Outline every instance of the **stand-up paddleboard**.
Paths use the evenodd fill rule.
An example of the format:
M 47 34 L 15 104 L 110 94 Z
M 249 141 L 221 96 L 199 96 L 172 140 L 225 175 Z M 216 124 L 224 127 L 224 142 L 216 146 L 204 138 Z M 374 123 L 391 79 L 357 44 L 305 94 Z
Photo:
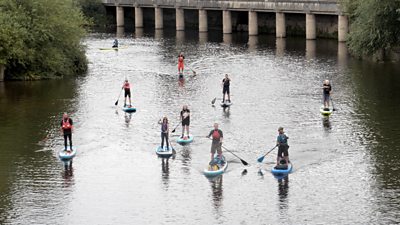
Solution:
M 222 102 L 219 104 L 223 107 L 228 107 L 232 105 L 232 102 L 228 101 L 224 101 L 226 102 Z
M 76 148 L 74 145 L 72 150 L 71 151 L 70 147 L 68 147 L 66 152 L 64 149 L 59 152 L 59 158 L 62 160 L 70 160 L 75 157 L 76 153 Z
M 320 108 L 320 113 L 325 116 L 330 116 L 332 114 L 333 110 L 333 108 L 326 108 L 322 105 Z
M 125 49 L 129 47 L 127 46 L 120 46 L 122 47 L 112 48 L 114 47 L 106 48 L 99 48 L 99 50 L 104 50 L 102 51 L 106 50 L 104 51 L 110 50 L 114 50 Z
M 213 177 L 218 176 L 224 173 L 226 170 L 228 166 L 228 162 L 226 160 L 224 156 L 222 156 L 222 163 L 218 158 L 218 156 L 215 156 L 214 161 L 217 162 L 213 165 L 209 165 L 203 172 L 206 177 Z
M 289 162 L 287 166 L 285 166 L 282 164 L 278 166 L 274 166 L 271 171 L 273 173 L 271 174 L 278 175 L 285 175 L 289 174 L 292 170 L 292 166 L 293 167 L 291 162 Z
M 121 108 L 123 109 L 122 110 L 125 112 L 132 113 L 132 112 L 136 112 L 136 108 L 132 106 L 125 106 Z
M 170 147 L 168 149 L 165 145 L 162 149 L 161 146 L 158 146 L 157 150 L 156 148 L 156 153 L 159 157 L 163 158 L 167 158 L 171 157 L 174 153 L 173 149 L 174 150 L 172 146 L 168 146 Z
M 177 143 L 184 145 L 184 144 L 188 144 L 192 142 L 193 142 L 193 136 L 188 136 L 190 137 L 186 136 L 182 137 L 184 138 L 179 137 L 177 140 Z

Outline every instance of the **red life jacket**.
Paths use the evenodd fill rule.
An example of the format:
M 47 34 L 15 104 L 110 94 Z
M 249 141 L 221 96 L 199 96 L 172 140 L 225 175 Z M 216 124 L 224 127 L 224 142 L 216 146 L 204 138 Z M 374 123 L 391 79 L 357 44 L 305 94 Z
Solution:
M 127 82 L 125 82 L 124 85 L 124 89 L 130 89 L 130 84 Z
M 72 127 L 72 126 L 69 121 L 69 118 L 66 122 L 63 118 L 62 123 L 62 129 L 64 130 L 73 128 Z
M 184 59 L 184 57 L 183 56 L 179 56 L 178 58 L 178 62 L 181 63 L 183 63 Z
M 220 137 L 220 132 L 219 134 L 218 130 L 214 130 L 212 135 L 213 139 L 219 139 Z

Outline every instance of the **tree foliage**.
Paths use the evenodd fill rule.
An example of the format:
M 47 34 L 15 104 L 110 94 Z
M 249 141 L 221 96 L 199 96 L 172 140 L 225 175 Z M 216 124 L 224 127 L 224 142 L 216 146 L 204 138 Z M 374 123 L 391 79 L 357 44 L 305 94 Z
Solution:
M 102 0 L 76 0 L 80 6 L 84 15 L 89 19 L 90 19 L 91 25 L 97 27 L 106 27 L 111 24 L 112 24 L 113 17 L 111 16 L 107 16 L 106 8 L 105 7 L 102 2 Z
M 348 40 L 348 45 L 350 50 L 354 55 L 359 56 L 370 55 L 382 50 L 388 50 L 400 44 L 400 0 L 342 0 L 346 10 L 350 16 L 350 32 Z
M 85 31 L 83 27 L 86 21 L 79 7 L 75 4 L 73 0 L 0 0 L 0 63 L 6 66 L 6 78 L 11 79 L 36 79 L 79 74 L 87 71 L 87 62 L 84 50 L 80 40 L 85 36 Z

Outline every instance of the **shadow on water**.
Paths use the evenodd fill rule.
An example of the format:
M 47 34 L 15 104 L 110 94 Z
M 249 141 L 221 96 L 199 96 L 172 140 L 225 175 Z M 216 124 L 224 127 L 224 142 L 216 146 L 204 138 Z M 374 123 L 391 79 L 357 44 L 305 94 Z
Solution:
M 73 173 L 72 161 L 70 162 L 64 162 L 64 165 L 65 169 L 62 173 L 63 183 L 63 187 L 65 188 L 73 186 L 74 182 L 73 177 L 74 174 Z
M 181 154 L 182 158 L 181 163 L 182 161 L 182 169 L 185 174 L 190 175 L 191 161 L 192 160 L 191 155 L 191 149 L 187 144 L 186 146 L 182 146 Z
M 322 119 L 322 123 L 325 131 L 328 131 L 332 129 L 331 123 L 328 116 L 324 116 Z

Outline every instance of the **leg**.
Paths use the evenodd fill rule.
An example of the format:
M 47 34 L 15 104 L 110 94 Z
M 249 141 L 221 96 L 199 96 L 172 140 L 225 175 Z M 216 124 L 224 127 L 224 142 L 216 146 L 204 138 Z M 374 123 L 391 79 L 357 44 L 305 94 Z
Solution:
M 72 151 L 72 133 L 68 135 L 69 138 L 70 148 Z
M 162 131 L 161 136 L 161 149 L 163 149 L 164 143 L 164 135 L 165 135 Z
M 215 151 L 216 153 L 216 148 L 215 144 L 212 143 L 211 148 L 211 158 L 210 163 L 212 163 L 214 159 Z
M 230 91 L 228 87 L 227 93 L 228 97 L 228 101 L 230 102 Z
M 67 136 L 68 135 L 64 134 L 64 140 L 65 152 L 67 149 Z
M 182 133 L 181 138 L 183 138 L 184 137 L 185 125 L 182 125 Z
M 225 88 L 223 88 L 223 102 L 225 102 Z
M 186 128 L 187 136 L 190 137 L 189 129 L 189 125 L 186 125 Z
M 222 158 L 222 147 L 221 149 L 222 144 L 218 143 L 217 152 L 219 160 L 223 159 Z
M 280 163 L 281 158 L 282 154 L 282 147 L 281 144 L 278 148 L 277 161 L 276 165 L 278 166 Z
M 284 154 L 284 158 L 286 162 L 286 165 L 288 165 L 289 161 L 289 153 L 288 152 L 289 146 L 286 146 L 285 149 Z
M 169 141 L 168 138 L 169 140 L 168 135 L 169 134 L 165 134 L 166 143 L 167 147 L 167 151 L 169 148 Z

